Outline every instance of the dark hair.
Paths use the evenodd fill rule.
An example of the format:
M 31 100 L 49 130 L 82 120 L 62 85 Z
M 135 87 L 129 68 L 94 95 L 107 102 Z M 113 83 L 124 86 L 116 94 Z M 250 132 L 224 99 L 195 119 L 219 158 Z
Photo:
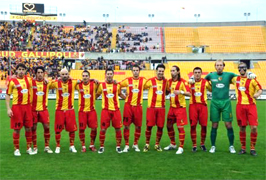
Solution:
M 25 68 L 23 69 L 27 70 L 27 67 L 24 65 L 26 64 L 20 63 L 16 66 L 16 70 L 20 67 Z
M 160 68 L 163 68 L 165 71 L 165 66 L 163 64 L 159 64 L 158 66 L 157 64 L 156 71 Z
M 85 70 L 81 73 L 83 74 L 84 73 L 88 73 L 89 77 L 90 76 L 90 72 L 86 70 Z
M 202 69 L 200 67 L 196 67 L 193 69 L 193 73 L 195 70 L 200 70 L 202 73 Z
M 105 72 L 106 75 L 108 71 L 112 71 L 113 75 L 114 74 L 114 70 L 110 68 L 107 68 Z
M 134 64 L 132 68 L 132 71 L 134 67 L 139 69 L 140 70 L 141 70 L 139 66 L 140 65 Z
M 45 70 L 43 66 L 39 66 L 35 68 L 35 74 L 37 74 L 38 69 L 41 69 L 44 73 L 45 71 Z
M 178 66 L 174 65 L 175 66 L 171 66 L 177 69 L 175 70 L 180 73 L 178 75 L 178 80 L 179 82 L 181 78 L 180 69 Z

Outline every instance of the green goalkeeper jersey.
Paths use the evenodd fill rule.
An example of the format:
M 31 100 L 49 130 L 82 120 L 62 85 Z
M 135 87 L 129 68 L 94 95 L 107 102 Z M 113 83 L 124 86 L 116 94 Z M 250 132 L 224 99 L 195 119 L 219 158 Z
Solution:
M 207 80 L 211 81 L 212 87 L 212 99 L 215 100 L 224 100 L 229 99 L 229 88 L 231 81 L 233 77 L 237 76 L 239 76 L 233 73 L 228 72 L 224 72 L 221 74 L 216 73 L 218 72 L 211 72 L 213 73 L 209 73 L 205 78 Z

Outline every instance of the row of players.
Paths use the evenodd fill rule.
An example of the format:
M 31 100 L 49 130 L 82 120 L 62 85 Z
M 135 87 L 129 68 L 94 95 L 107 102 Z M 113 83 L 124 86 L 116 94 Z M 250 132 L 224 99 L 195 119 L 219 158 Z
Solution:
M 201 78 L 202 70 L 200 67 L 195 67 L 193 71 L 193 75 L 189 80 L 189 84 L 181 77 L 179 67 L 174 65 L 171 69 L 171 79 L 167 80 L 164 77 L 165 66 L 161 64 L 156 67 L 156 76 L 148 80 L 139 76 L 140 70 L 139 66 L 134 66 L 132 70 L 133 77 L 128 78 L 118 83 L 113 80 L 114 71 L 110 69 L 105 70 L 105 82 L 100 83 L 96 80 L 91 80 L 89 71 L 83 71 L 81 81 L 71 79 L 66 69 L 61 70 L 59 80 L 49 82 L 44 79 L 44 67 L 37 67 L 35 71 L 36 75 L 35 80 L 25 76 L 26 68 L 24 64 L 18 64 L 16 68 L 16 77 L 9 81 L 6 97 L 7 114 L 11 119 L 11 128 L 14 129 L 13 136 L 13 141 L 15 149 L 14 156 L 20 156 L 19 144 L 20 130 L 25 125 L 25 133 L 27 144 L 27 151 L 30 155 L 37 154 L 37 139 L 36 134 L 37 122 L 42 122 L 44 129 L 45 147 L 44 151 L 48 153 L 53 153 L 49 146 L 50 135 L 49 122 L 49 114 L 47 108 L 49 89 L 56 89 L 56 102 L 55 123 L 54 127 L 56 142 L 56 148 L 55 153 L 60 153 L 60 147 L 61 131 L 64 129 L 69 132 L 70 146 L 69 150 L 74 153 L 78 152 L 74 146 L 75 132 L 77 129 L 74 108 L 74 94 L 75 88 L 79 93 L 79 135 L 82 146 L 81 151 L 86 153 L 85 138 L 85 130 L 87 126 L 92 129 L 90 135 L 91 141 L 89 149 L 95 152 L 97 151 L 94 145 L 97 133 L 97 115 L 95 109 L 95 100 L 102 95 L 102 107 L 99 140 L 100 138 L 100 147 L 97 153 L 104 153 L 104 147 L 105 135 L 111 121 L 116 133 L 116 151 L 120 153 L 129 151 L 129 131 L 131 123 L 135 124 L 134 143 L 132 147 L 136 152 L 139 152 L 138 141 L 141 135 L 142 115 L 143 90 L 148 88 L 148 106 L 146 116 L 146 144 L 142 152 L 148 152 L 150 148 L 150 139 L 153 126 L 157 125 L 156 142 L 154 148 L 158 151 L 162 151 L 160 144 L 161 139 L 165 122 L 165 96 L 170 94 L 170 107 L 167 118 L 167 129 L 171 144 L 163 149 L 170 150 L 177 148 L 175 137 L 174 125 L 176 122 L 179 133 L 179 147 L 175 154 L 182 154 L 184 145 L 185 135 L 184 127 L 188 122 L 187 118 L 185 96 L 190 96 L 189 117 L 191 127 L 192 151 L 197 152 L 197 141 L 196 128 L 198 122 L 201 126 L 201 142 L 200 146 L 203 151 L 207 151 L 205 144 L 207 129 L 208 110 L 207 109 L 207 90 L 212 91 L 212 97 L 210 109 L 210 119 L 212 123 L 211 136 L 211 144 L 210 153 L 215 153 L 216 149 L 215 145 L 217 133 L 218 124 L 221 118 L 225 123 L 227 129 L 229 142 L 229 149 L 230 153 L 236 153 L 234 146 L 234 134 L 232 126 L 232 112 L 231 103 L 229 97 L 229 86 L 231 82 L 236 86 L 237 101 L 237 105 L 236 109 L 237 121 L 240 128 L 240 140 L 242 145 L 239 154 L 246 154 L 246 126 L 250 124 L 251 130 L 251 134 L 250 151 L 251 155 L 257 155 L 255 148 L 257 133 L 258 119 L 255 99 L 261 95 L 262 89 L 256 79 L 256 75 L 252 73 L 247 73 L 247 67 L 245 63 L 240 63 L 238 67 L 240 75 L 228 72 L 223 72 L 225 65 L 222 59 L 215 62 L 216 72 L 208 74 L 205 79 Z M 123 116 L 125 146 L 123 150 L 120 148 L 122 136 L 120 128 L 122 127 L 122 120 L 120 111 L 119 96 L 125 100 Z M 13 104 L 10 109 L 10 95 L 13 94 Z M 127 88 L 126 95 L 120 92 L 123 87 Z

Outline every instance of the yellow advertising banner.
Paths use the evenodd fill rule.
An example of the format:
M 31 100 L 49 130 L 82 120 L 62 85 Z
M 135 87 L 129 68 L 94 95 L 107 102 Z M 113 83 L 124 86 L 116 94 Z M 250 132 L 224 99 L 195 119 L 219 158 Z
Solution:
M 41 20 L 50 21 L 57 21 L 57 16 L 28 16 L 14 15 L 10 15 L 10 19 L 17 20 L 21 20 L 19 19 L 26 20 L 30 20 L 41 21 L 39 20 L 43 21 Z

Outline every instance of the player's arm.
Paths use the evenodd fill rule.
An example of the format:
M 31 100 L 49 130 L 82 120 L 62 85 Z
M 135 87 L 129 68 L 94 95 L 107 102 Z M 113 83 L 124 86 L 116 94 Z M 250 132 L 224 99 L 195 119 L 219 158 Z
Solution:
M 148 79 L 144 85 L 144 89 L 149 89 L 152 85 L 150 78 L 149 81 Z
M 166 86 L 166 95 L 167 95 L 171 92 L 170 88 L 170 84 L 168 79 Z
M 253 96 L 256 100 L 260 95 L 261 95 L 263 91 L 261 86 L 257 80 L 256 79 L 252 81 L 254 81 L 254 84 L 256 92 Z
M 212 87 L 210 81 L 206 81 L 206 87 L 209 92 L 212 92 Z
M 12 81 L 9 81 L 8 87 L 6 91 L 6 97 L 5 95 L 6 103 L 7 113 L 10 118 L 14 115 L 13 114 L 12 110 L 10 106 L 10 96 L 12 93 L 13 89 L 13 85 Z
M 188 85 L 185 84 L 187 83 L 183 81 L 179 90 L 174 90 L 173 94 L 174 93 L 176 95 L 182 94 L 182 95 L 190 97 L 191 95 L 191 93 L 190 93 Z
M 261 94 L 262 94 L 263 90 L 261 89 L 257 91 L 253 96 L 256 100 Z
M 210 73 L 206 75 L 204 79 L 208 80 L 209 82 L 211 79 L 211 73 Z
M 102 86 L 101 83 L 97 89 L 96 95 L 95 98 L 96 99 L 102 94 L 103 88 L 102 90 Z
M 119 83 L 121 87 L 122 88 L 126 87 L 130 84 L 128 84 L 128 79 L 127 78 L 123 80 Z
M 119 97 L 121 97 L 124 101 L 126 99 L 126 95 L 123 94 L 121 90 L 121 86 L 119 84 L 118 93 Z
M 57 88 L 57 84 L 56 80 L 53 80 L 49 83 L 51 83 L 49 87 L 49 89 L 53 89 Z

